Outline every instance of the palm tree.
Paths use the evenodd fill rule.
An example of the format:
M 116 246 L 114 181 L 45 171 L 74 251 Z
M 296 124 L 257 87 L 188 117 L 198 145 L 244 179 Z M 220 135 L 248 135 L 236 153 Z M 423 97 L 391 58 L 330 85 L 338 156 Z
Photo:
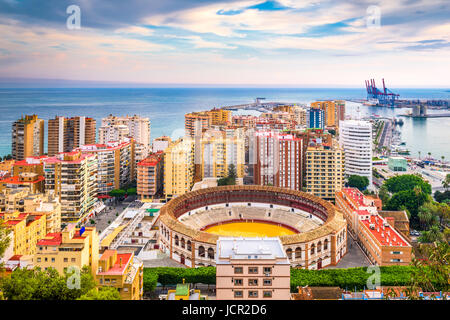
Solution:
M 445 178 L 442 182 L 442 184 L 445 190 L 447 190 L 450 186 L 450 174 L 447 174 Z
M 421 156 L 421 151 L 418 151 L 419 157 L 419 161 Z
M 428 152 L 428 155 L 430 159 L 431 157 L 431 152 Z

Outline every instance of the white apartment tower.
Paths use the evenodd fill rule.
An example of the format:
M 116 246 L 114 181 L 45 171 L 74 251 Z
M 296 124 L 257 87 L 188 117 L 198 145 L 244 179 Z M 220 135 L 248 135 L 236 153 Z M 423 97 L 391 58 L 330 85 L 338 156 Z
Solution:
M 151 124 L 149 118 L 140 117 L 136 115 L 132 116 L 118 117 L 111 115 L 102 119 L 102 124 L 99 130 L 99 144 L 105 144 L 109 142 L 123 142 L 125 138 L 132 137 L 136 143 L 135 149 L 136 155 L 136 161 L 140 161 L 147 157 L 147 156 L 150 151 L 150 128 Z
M 340 122 L 339 133 L 339 142 L 345 153 L 345 175 L 348 176 L 353 175 L 366 176 L 369 180 L 369 188 L 372 188 L 372 127 L 370 122 L 358 120 L 346 120 Z

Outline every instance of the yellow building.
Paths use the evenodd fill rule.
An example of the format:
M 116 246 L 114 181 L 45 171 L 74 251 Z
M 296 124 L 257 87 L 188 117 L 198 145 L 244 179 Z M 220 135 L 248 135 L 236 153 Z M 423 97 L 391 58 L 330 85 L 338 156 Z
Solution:
M 234 130 L 209 130 L 204 133 L 201 139 L 195 141 L 196 156 L 195 159 L 195 182 L 201 181 L 205 178 L 217 178 L 226 177 L 228 174 L 229 165 L 233 164 L 236 170 L 236 174 L 238 178 L 243 178 L 244 174 L 245 156 L 245 139 L 242 128 Z
M 171 143 L 164 153 L 164 193 L 167 200 L 190 191 L 194 183 L 194 145 L 193 140 L 188 137 L 185 137 Z
M 13 171 L 14 165 L 16 161 L 13 159 L 9 160 L 5 160 L 1 162 L 0 163 L 0 172 L 2 171 L 6 172 L 10 175 L 13 175 Z
M 20 188 L 16 189 L 9 189 L 3 190 L 0 194 L 0 213 L 13 213 L 17 212 L 22 213 L 40 214 L 46 216 L 46 230 L 44 234 L 51 232 L 59 232 L 61 227 L 61 206 L 58 200 L 49 194 L 36 193 L 31 193 L 29 189 L 25 188 Z
M 143 263 L 135 257 L 133 252 L 129 253 L 118 253 L 117 250 L 106 250 L 99 259 L 96 277 L 97 284 L 104 287 L 111 286 L 117 288 L 120 294 L 122 300 L 141 300 L 143 296 Z
M 27 188 L 33 193 L 40 193 L 44 192 L 45 186 L 45 177 L 41 175 L 37 175 L 36 173 L 26 172 L 22 172 L 17 176 L 13 176 L 0 180 L 0 191 L 7 189 L 23 188 Z
M 317 101 L 311 103 L 311 108 L 317 108 L 323 110 L 325 115 L 325 126 L 337 126 L 338 124 L 336 120 L 336 105 L 334 101 Z
M 36 248 L 36 243 L 46 235 L 46 219 L 44 214 L 38 214 L 20 213 L 16 211 L 12 213 L 0 213 L 0 221 L 3 221 L 5 224 L 12 232 L 10 236 L 11 240 L 12 252 L 13 255 L 34 255 Z
M 37 156 L 42 156 L 44 152 L 44 120 L 39 119 L 37 115 L 27 115 L 14 122 L 12 126 L 12 156 L 14 160 L 22 160 L 28 157 Z
M 306 185 L 306 191 L 314 195 L 322 198 L 326 200 L 334 200 L 336 192 L 341 190 L 344 184 L 344 165 L 345 159 L 344 152 L 337 142 L 332 140 L 331 134 L 310 137 L 308 146 L 306 150 L 306 173 L 305 177 Z
M 52 267 L 56 269 L 61 275 L 69 266 L 75 266 L 81 269 L 84 266 L 89 266 L 94 276 L 98 268 L 99 242 L 98 234 L 95 227 L 88 227 L 76 228 L 74 224 L 69 224 L 62 232 L 52 233 L 48 233 L 44 238 L 37 242 L 35 255 L 33 261 L 34 265 L 46 270 L 47 268 Z
M 231 124 L 232 118 L 232 114 L 231 110 L 227 110 L 215 108 L 209 111 L 193 112 L 185 115 L 185 126 L 186 134 L 192 137 L 197 133 L 195 132 L 201 133 L 203 129 L 207 129 L 214 125 L 220 125 L 225 126 Z
M 231 123 L 231 118 L 232 114 L 231 110 L 227 110 L 215 108 L 208 112 L 211 114 L 212 123 L 211 121 L 212 126 L 213 125 L 226 125 L 230 123 Z

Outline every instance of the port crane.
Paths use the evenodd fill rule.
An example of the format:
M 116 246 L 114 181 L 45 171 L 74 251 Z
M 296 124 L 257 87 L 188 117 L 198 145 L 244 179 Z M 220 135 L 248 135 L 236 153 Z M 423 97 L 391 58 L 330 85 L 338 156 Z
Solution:
M 376 86 L 375 81 L 374 79 L 367 80 L 365 81 L 367 93 L 367 100 L 374 99 L 378 100 L 378 105 L 385 106 L 389 106 L 394 107 L 395 105 L 396 100 L 398 100 L 399 94 L 397 94 L 386 88 L 384 78 L 382 79 L 383 87 L 383 91 L 379 90 Z

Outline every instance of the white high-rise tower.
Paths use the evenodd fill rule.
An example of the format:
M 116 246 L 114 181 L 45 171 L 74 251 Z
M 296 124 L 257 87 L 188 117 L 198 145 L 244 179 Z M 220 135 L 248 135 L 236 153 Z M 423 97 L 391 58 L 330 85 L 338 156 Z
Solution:
M 340 122 L 339 133 L 339 142 L 345 153 L 345 175 L 348 176 L 353 175 L 366 176 L 369 180 L 369 188 L 372 188 L 372 126 L 370 122 L 358 120 L 346 120 Z

